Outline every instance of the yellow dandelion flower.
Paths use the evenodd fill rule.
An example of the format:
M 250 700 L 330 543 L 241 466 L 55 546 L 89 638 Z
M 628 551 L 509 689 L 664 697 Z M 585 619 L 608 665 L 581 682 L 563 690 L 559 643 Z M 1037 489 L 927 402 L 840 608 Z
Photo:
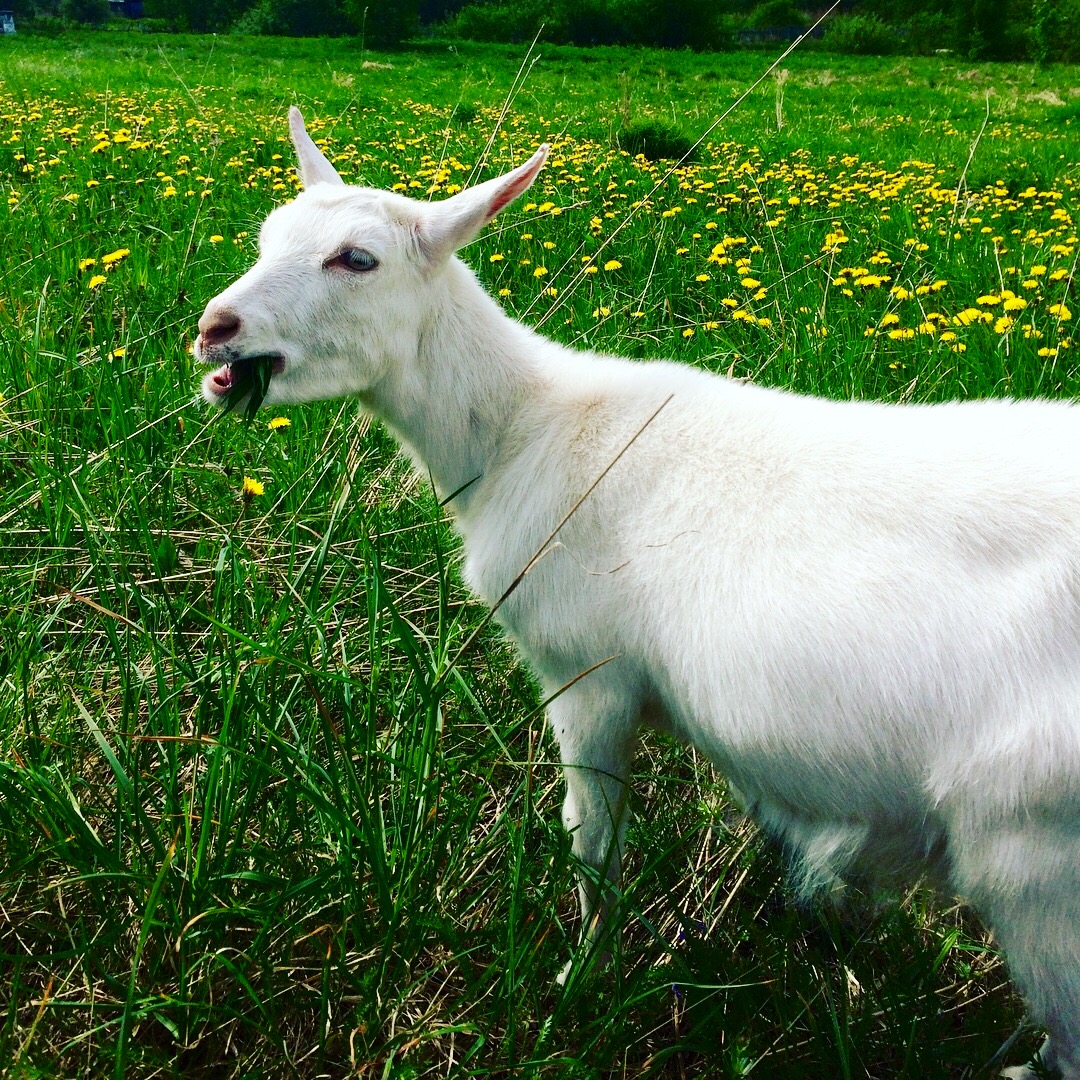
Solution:
M 686 328 L 682 333 L 682 338 L 692 338 L 696 331 L 692 328 Z
M 751 289 L 755 289 L 760 286 L 760 282 L 752 277 L 746 277 L 741 280 L 741 285 L 746 288 Z
M 268 422 L 267 426 L 271 431 L 283 429 L 290 426 L 291 426 L 291 421 L 286 417 L 278 416 L 273 418 Z
M 605 306 L 600 306 L 592 312 L 594 318 L 606 317 L 611 314 L 611 309 Z
M 900 317 L 895 313 L 886 313 L 879 322 L 879 327 L 884 328 L 900 322 Z
M 505 256 L 496 252 L 489 257 L 489 263 L 495 263 L 500 262 L 505 260 Z
M 1066 321 L 1072 318 L 1071 310 L 1061 303 L 1055 303 L 1048 308 L 1049 313 L 1058 317 L 1059 321 Z
M 595 265 L 590 265 L 583 268 L 583 273 L 591 275 L 595 274 L 599 272 L 599 268 Z
M 1002 298 L 994 294 L 987 294 L 977 298 L 976 303 L 980 305 L 984 305 L 989 306 L 996 305 L 1002 302 Z
M 1038 356 L 1043 358 L 1052 357 L 1056 357 L 1059 351 L 1055 348 L 1043 347 L 1038 350 Z
M 84 258 L 78 262 L 78 269 L 80 272 L 85 270 L 90 267 L 94 266 L 96 263 L 96 259 L 92 258 Z
M 246 475 L 243 477 L 242 492 L 242 496 L 247 500 L 264 494 L 264 485 L 259 481 Z
M 222 243 L 224 239 L 223 235 L 218 234 L 214 234 L 209 237 L 209 243 L 215 244 Z
M 1016 311 L 1025 309 L 1028 305 L 1028 301 L 1020 297 L 1012 297 L 1004 301 L 1003 309 L 1006 311 Z
M 1000 335 L 1008 333 L 1014 325 L 1014 320 L 1011 316 L 1003 315 L 996 320 L 994 324 L 994 332 Z
M 106 267 L 111 267 L 130 255 L 130 250 L 126 248 L 120 248 L 101 257 L 101 264 Z
M 535 278 L 540 278 L 547 275 L 549 271 L 543 266 L 537 266 L 532 273 Z
M 120 347 L 113 350 L 107 356 L 108 359 L 119 359 L 124 357 L 126 353 L 126 347 Z
M 623 264 L 618 259 L 612 259 L 605 262 L 603 267 L 605 271 L 612 271 L 621 269 Z
M 695 276 L 695 281 L 700 283 L 703 282 L 707 282 L 711 280 L 711 276 L 706 273 L 702 273 Z
M 88 283 L 88 289 L 95 289 L 105 283 L 107 279 L 104 275 L 98 274 L 93 276 L 92 276 Z

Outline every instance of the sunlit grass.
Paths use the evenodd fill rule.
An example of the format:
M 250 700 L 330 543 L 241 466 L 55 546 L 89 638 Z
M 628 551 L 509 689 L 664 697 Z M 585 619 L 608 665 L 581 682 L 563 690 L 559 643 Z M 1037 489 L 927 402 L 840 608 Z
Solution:
M 885 64 L 798 53 L 680 168 L 619 149 L 618 132 L 631 121 L 698 134 L 761 72 L 763 58 L 544 49 L 500 122 L 521 53 L 460 45 L 372 59 L 355 44 L 101 35 L 0 42 L 0 231 L 7 263 L 0 287 L 0 515 L 4 565 L 0 679 L 0 1068 L 17 1061 L 15 1076 L 625 1075 L 958 1077 L 986 1064 L 1020 1017 L 993 949 L 959 911 L 913 893 L 899 908 L 806 912 L 785 902 L 780 860 L 728 805 L 710 770 L 669 744 L 649 740 L 639 762 L 623 958 L 612 972 L 554 987 L 576 932 L 570 857 L 558 818 L 560 778 L 534 689 L 493 631 L 464 648 L 485 613 L 458 584 L 456 544 L 427 485 L 404 470 L 388 437 L 349 402 L 314 405 L 247 424 L 206 414 L 188 348 L 202 304 L 252 262 L 261 217 L 297 190 L 284 121 L 293 100 L 347 179 L 438 199 L 550 142 L 553 158 L 528 197 L 463 254 L 510 311 L 564 342 L 636 356 L 668 356 L 747 379 L 833 396 L 905 400 L 1076 393 L 1077 141 L 1065 99 L 1076 72 L 921 61 Z

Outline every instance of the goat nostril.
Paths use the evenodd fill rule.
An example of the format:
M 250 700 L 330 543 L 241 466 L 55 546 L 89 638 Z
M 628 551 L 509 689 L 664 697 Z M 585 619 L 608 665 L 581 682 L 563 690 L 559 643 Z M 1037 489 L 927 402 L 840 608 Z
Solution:
M 238 333 L 241 325 L 241 318 L 232 311 L 223 311 L 208 318 L 205 314 L 200 323 L 200 331 L 204 344 L 209 345 L 219 344 L 228 341 Z

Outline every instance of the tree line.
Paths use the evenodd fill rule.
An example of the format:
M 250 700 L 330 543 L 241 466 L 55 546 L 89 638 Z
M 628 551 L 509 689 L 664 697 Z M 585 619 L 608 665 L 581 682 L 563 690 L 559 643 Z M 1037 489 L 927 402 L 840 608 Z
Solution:
M 153 29 L 305 36 L 358 35 L 373 48 L 395 48 L 422 34 L 511 43 L 529 41 L 539 33 L 546 42 L 584 45 L 641 45 L 723 51 L 791 35 L 815 20 L 827 0 L 625 0 L 142 0 L 142 14 Z M 868 54 L 927 54 L 946 50 L 974 60 L 1080 61 L 1080 0 L 846 0 L 823 26 L 822 45 L 831 51 Z M 13 0 L 16 18 L 101 24 L 110 19 L 109 0 Z

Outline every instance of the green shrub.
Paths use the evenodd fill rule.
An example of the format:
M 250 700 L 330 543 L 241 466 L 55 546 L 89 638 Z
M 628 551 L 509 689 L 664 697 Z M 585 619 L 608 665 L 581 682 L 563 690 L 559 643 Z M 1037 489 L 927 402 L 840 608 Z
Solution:
M 735 32 L 731 16 L 716 12 L 715 0 L 522 0 L 518 4 L 496 0 L 467 5 L 445 24 L 447 31 L 454 36 L 479 41 L 510 43 L 529 41 L 540 31 L 543 40 L 559 44 L 596 45 L 633 44 L 678 48 L 709 49 L 729 48 L 734 44 Z
M 172 33 L 177 32 L 178 27 L 174 20 L 163 18 L 143 18 L 134 23 L 131 28 L 143 33 Z
M 549 5 L 550 11 L 545 21 L 544 38 L 559 43 L 583 45 L 607 45 L 625 43 L 632 41 L 623 22 L 613 15 L 614 4 L 609 0 L 558 0 Z
M 611 22 L 618 27 L 620 38 L 629 43 L 674 48 L 710 49 L 728 47 L 732 34 L 723 32 L 722 27 L 727 27 L 727 17 L 716 9 L 721 6 L 713 0 L 606 0 Z
M 760 30 L 785 27 L 802 26 L 806 21 L 805 16 L 792 0 L 766 0 L 753 8 L 746 22 L 747 28 Z
M 29 32 L 49 38 L 56 38 L 63 34 L 69 25 L 66 20 L 56 15 L 44 14 L 37 14 L 30 21 L 27 28 Z M 24 24 L 20 24 L 20 31 Z
M 537 4 L 525 2 L 516 4 L 493 3 L 473 4 L 465 7 L 446 23 L 446 31 L 453 36 L 475 41 L 505 43 L 519 43 L 531 40 L 536 34 L 542 22 L 542 12 Z
M 377 48 L 397 47 L 416 33 L 419 27 L 419 0 L 343 0 L 343 13 L 357 32 L 361 34 L 366 45 Z
M 109 9 L 108 0 L 60 0 L 59 13 L 62 19 L 81 24 L 96 26 L 103 26 L 109 20 Z
M 473 103 L 465 102 L 461 102 L 454 109 L 451 120 L 456 125 L 462 127 L 468 127 L 477 119 L 480 114 L 479 106 Z
M 631 155 L 640 154 L 649 160 L 668 159 L 678 161 L 692 161 L 696 155 L 694 151 L 694 142 L 679 130 L 656 119 L 643 119 L 626 123 L 617 133 L 617 146 Z
M 1032 7 L 1031 20 L 1026 32 L 1026 43 L 1029 54 L 1037 63 L 1062 62 L 1073 63 L 1080 62 L 1080 0 L 1036 0 Z
M 321 5 L 313 5 L 304 0 L 259 0 L 254 6 L 242 14 L 231 27 L 234 33 L 258 35 L 273 35 L 303 37 L 314 36 L 335 36 L 350 32 L 352 26 L 337 3 L 332 2 Z
M 824 48 L 834 52 L 858 55 L 889 55 L 900 51 L 904 43 L 900 32 L 874 15 L 851 14 L 838 17 L 829 22 L 824 38 Z
M 955 20 L 944 12 L 928 11 L 915 14 L 903 22 L 902 52 L 911 55 L 929 56 L 944 48 L 954 48 L 956 39 Z
M 524 0 L 518 3 L 479 3 L 466 6 L 447 24 L 447 30 L 455 36 L 472 40 L 507 43 L 519 43 L 531 40 L 540 32 L 544 41 L 560 44 L 603 45 L 623 43 L 629 40 L 619 19 L 612 17 L 609 0 Z

